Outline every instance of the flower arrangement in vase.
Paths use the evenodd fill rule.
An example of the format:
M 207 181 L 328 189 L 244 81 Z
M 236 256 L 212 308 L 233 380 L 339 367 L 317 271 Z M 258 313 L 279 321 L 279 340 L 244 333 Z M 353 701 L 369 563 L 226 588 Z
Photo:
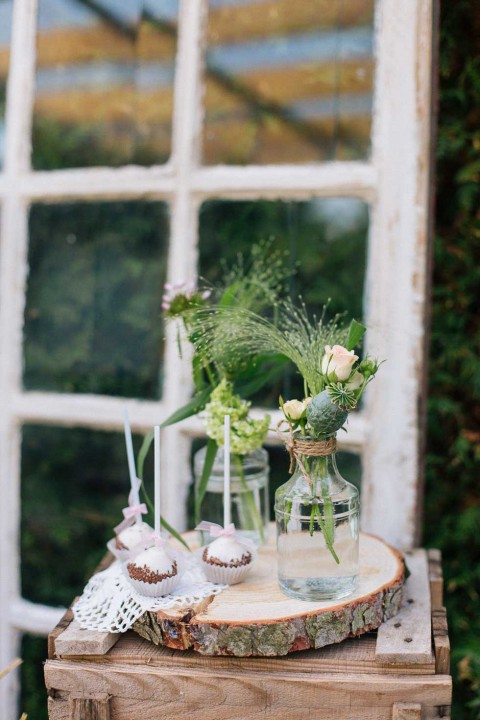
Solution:
M 355 350 L 367 329 L 354 319 L 347 327 L 338 317 L 326 323 L 324 312 L 321 318 L 310 318 L 305 307 L 296 308 L 289 299 L 278 304 L 274 321 L 243 308 L 222 309 L 210 324 L 206 314 L 204 326 L 205 353 L 216 344 L 215 334 L 221 333 L 223 345 L 230 341 L 236 352 L 244 356 L 250 353 L 282 354 L 296 365 L 304 384 L 304 399 L 279 400 L 284 416 L 278 427 L 278 432 L 290 455 L 290 480 L 278 489 L 275 497 L 279 582 L 284 592 L 297 598 L 308 600 L 322 600 L 345 597 L 355 590 L 358 573 L 359 496 L 356 488 L 340 476 L 335 462 L 336 433 L 345 426 L 350 411 L 356 407 L 366 387 L 378 370 L 378 362 L 367 356 L 362 360 Z
M 197 452 L 194 459 L 195 485 L 194 520 L 197 525 L 204 514 L 208 502 L 208 517 L 221 523 L 223 502 L 223 419 L 226 414 L 231 418 L 231 445 L 232 515 L 239 534 L 245 535 L 258 544 L 265 542 L 268 523 L 268 455 L 262 448 L 270 422 L 269 415 L 255 418 L 251 416 L 249 398 L 271 380 L 281 376 L 288 359 L 257 353 L 249 353 L 248 357 L 229 351 L 221 340 L 221 334 L 215 332 L 216 342 L 205 351 L 205 317 L 211 330 L 215 318 L 221 319 L 220 309 L 239 308 L 250 312 L 261 313 L 276 303 L 283 292 L 288 272 L 284 266 L 282 253 L 272 250 L 271 242 L 252 246 L 250 258 L 239 257 L 236 264 L 229 270 L 225 269 L 223 282 L 216 287 L 203 281 L 198 286 L 192 283 L 166 284 L 162 307 L 166 318 L 177 323 L 177 337 L 180 356 L 186 342 L 191 356 L 194 394 L 192 399 L 163 422 L 162 427 L 173 424 L 199 413 L 203 416 L 207 438 L 207 445 Z M 150 433 L 145 439 L 139 458 L 139 475 L 143 470 L 143 460 L 153 439 Z M 202 543 L 209 539 L 202 536 Z

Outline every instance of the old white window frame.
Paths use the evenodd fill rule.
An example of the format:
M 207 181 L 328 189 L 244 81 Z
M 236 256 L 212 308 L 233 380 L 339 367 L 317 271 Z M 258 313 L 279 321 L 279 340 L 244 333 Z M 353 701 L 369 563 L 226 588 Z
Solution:
M 420 401 L 424 366 L 424 337 L 428 259 L 430 138 L 432 45 L 435 0 L 377 0 L 375 28 L 376 66 L 371 160 L 363 162 L 336 162 L 294 166 L 200 167 L 202 40 L 205 26 L 206 0 L 180 0 L 178 58 L 176 75 L 172 157 L 166 165 L 152 167 L 96 168 L 43 172 L 30 169 L 30 139 L 35 73 L 36 0 L 15 0 L 7 97 L 5 166 L 0 175 L 0 482 L 0 669 L 16 655 L 21 631 L 46 634 L 59 618 L 61 610 L 27 602 L 20 595 L 19 507 L 21 426 L 26 422 L 121 431 L 123 399 L 100 396 L 30 392 L 22 390 L 22 331 L 27 271 L 28 209 L 31 202 L 100 199 L 134 199 L 139 197 L 169 201 L 171 210 L 171 235 L 168 268 L 169 280 L 195 275 L 198 214 L 201 203 L 208 198 L 302 200 L 321 197 L 355 197 L 371 204 L 367 278 L 366 319 L 370 329 L 367 349 L 389 359 L 368 392 L 363 411 L 351 419 L 348 435 L 340 437 L 341 446 L 361 453 L 363 461 L 362 527 L 406 548 L 417 541 L 421 488 L 419 468 L 422 442 Z M 144 432 L 189 398 L 190 386 L 188 366 L 179 366 L 173 335 L 167 339 L 165 359 L 166 381 L 161 402 L 127 400 L 133 430 Z M 188 458 L 191 438 L 202 432 L 197 420 L 165 430 L 164 467 L 174 467 L 179 485 L 165 487 L 166 516 L 180 528 L 185 522 L 181 500 L 186 498 L 189 480 Z M 15 718 L 17 679 L 14 674 L 0 683 L 0 718 Z

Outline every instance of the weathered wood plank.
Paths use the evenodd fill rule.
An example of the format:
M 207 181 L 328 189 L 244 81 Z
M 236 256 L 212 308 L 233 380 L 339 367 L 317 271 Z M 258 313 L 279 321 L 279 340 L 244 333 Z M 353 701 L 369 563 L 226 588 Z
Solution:
M 377 636 L 376 657 L 378 661 L 385 663 L 428 663 L 432 657 L 431 617 L 430 590 L 428 578 L 427 556 L 425 550 L 415 550 L 407 555 L 406 562 L 411 574 L 405 583 L 403 605 L 398 615 L 380 626 Z
M 81 697 L 71 696 L 70 701 L 70 714 L 71 720 L 111 720 L 110 705 L 110 696 L 94 697 Z
M 68 697 L 64 696 L 58 697 L 54 696 L 48 698 L 48 714 L 49 720 L 71 720 L 70 705 Z
M 446 612 L 446 608 L 438 608 L 432 611 L 432 626 L 434 647 L 435 659 L 435 668 L 437 674 L 450 674 L 450 643 L 448 633 L 448 628 Z
M 323 707 L 337 710 L 346 707 L 356 708 L 387 707 L 391 709 L 394 702 L 419 702 L 427 706 L 451 705 L 451 678 L 443 675 L 433 675 L 424 677 L 342 673 L 308 673 L 258 672 L 240 673 L 234 662 L 231 671 L 181 670 L 173 664 L 170 669 L 145 666 L 127 668 L 119 666 L 59 660 L 46 662 L 45 671 L 47 687 L 62 691 L 77 692 L 81 686 L 85 695 L 110 694 L 118 703 L 123 698 L 162 701 L 166 718 L 181 705 L 186 710 L 198 711 L 202 707 L 211 712 L 212 707 L 251 708 L 267 708 L 287 716 L 289 708 L 315 708 L 318 703 Z
M 441 551 L 437 549 L 430 549 L 426 551 L 428 556 L 429 577 L 430 585 L 431 603 L 432 609 L 440 608 L 443 607 L 443 598 L 444 588 L 442 564 Z
M 84 655 L 104 655 L 118 640 L 121 634 L 85 630 L 80 627 L 76 620 L 72 619 L 68 625 L 56 638 L 54 642 L 54 652 L 55 656 L 60 657 Z
M 422 705 L 419 703 L 396 703 L 393 705 L 392 716 L 392 720 L 421 720 L 422 716 Z
M 73 612 L 71 608 L 69 608 L 59 622 L 52 631 L 48 634 L 48 658 L 52 659 L 56 657 L 56 643 L 58 638 L 69 626 L 73 619 Z
M 201 707 L 197 709 L 185 708 L 181 697 L 174 708 L 167 708 L 157 700 L 131 699 L 120 699 L 112 698 L 110 702 L 112 720 L 212 720 L 212 711 Z M 216 720 L 258 720 L 259 716 L 264 720 L 286 720 L 287 716 L 276 709 L 247 707 L 243 708 L 235 707 L 216 706 L 214 712 Z M 392 708 L 387 706 L 375 708 L 373 704 L 367 708 L 352 708 L 347 706 L 335 710 L 335 720 L 392 720 Z M 322 700 L 318 698 L 314 707 L 299 707 L 287 708 L 288 720 L 332 720 L 332 709 L 322 707 Z M 49 700 L 49 720 L 71 720 L 68 700 L 65 696 Z M 437 720 L 441 717 L 448 720 L 447 716 L 439 716 L 439 706 L 423 706 L 423 713 L 422 720 Z
M 169 667 L 173 663 L 180 668 L 207 668 L 213 673 L 218 670 L 236 668 L 240 672 L 264 670 L 286 672 L 297 672 L 301 669 L 302 673 L 323 672 L 372 672 L 386 674 L 404 674 L 427 675 L 436 673 L 433 654 L 428 664 L 384 664 L 377 662 L 375 657 L 376 637 L 373 633 L 315 650 L 302 651 L 289 656 L 266 658 L 241 658 L 237 659 L 221 656 L 201 656 L 192 650 L 178 652 L 162 646 L 156 646 L 131 632 L 122 636 L 118 643 L 103 658 L 86 657 L 81 659 L 126 666 L 146 664 L 157 667 Z

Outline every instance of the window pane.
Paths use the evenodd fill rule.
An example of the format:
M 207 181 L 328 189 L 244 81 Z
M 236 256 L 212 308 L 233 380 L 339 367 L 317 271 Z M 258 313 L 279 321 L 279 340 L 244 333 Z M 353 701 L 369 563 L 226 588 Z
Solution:
M 94 3 L 71 0 L 40 0 L 38 16 L 37 67 L 33 130 L 33 166 L 38 169 L 62 168 L 101 165 L 117 166 L 128 163 L 147 165 L 165 162 L 170 156 L 174 66 L 176 49 L 178 0 L 170 0 L 157 3 L 150 0 L 132 0 L 128 3 L 103 0 Z
M 369 155 L 373 77 L 373 22 L 374 0 L 251 0 L 239 2 L 228 0 L 209 0 L 208 43 L 205 72 L 206 93 L 205 102 L 204 160 L 206 164 L 297 163 L 338 159 L 363 159 Z
M 5 149 L 5 115 L 6 89 L 9 65 L 10 51 L 11 27 L 13 0 L 0 0 L 0 169 L 3 169 Z
M 168 208 L 165 203 L 143 202 L 101 202 L 58 205 L 33 205 L 30 215 L 29 274 L 25 313 L 24 384 L 26 389 L 66 392 L 92 393 L 154 399 L 161 395 L 163 368 L 163 328 L 160 316 L 161 298 L 166 269 L 168 221 Z
M 232 264 L 239 252 L 247 255 L 252 244 L 267 239 L 274 239 L 273 247 L 288 251 L 293 274 L 290 289 L 292 296 L 301 295 L 312 310 L 317 311 L 330 299 L 331 313 L 346 312 L 357 317 L 361 316 L 368 227 L 368 207 L 364 202 L 350 198 L 324 198 L 305 201 L 245 201 L 213 200 L 202 204 L 200 215 L 200 250 L 199 273 L 214 282 L 221 277 L 223 271 L 218 259 Z
M 129 489 L 128 467 L 123 434 L 110 432 L 27 425 L 22 430 L 22 524 L 21 528 L 22 580 L 22 594 L 29 600 L 55 605 L 69 605 L 82 588 L 107 551 L 105 544 L 113 535 L 113 528 L 122 518 L 121 508 L 126 507 Z M 134 436 L 135 453 L 139 450 L 142 438 Z

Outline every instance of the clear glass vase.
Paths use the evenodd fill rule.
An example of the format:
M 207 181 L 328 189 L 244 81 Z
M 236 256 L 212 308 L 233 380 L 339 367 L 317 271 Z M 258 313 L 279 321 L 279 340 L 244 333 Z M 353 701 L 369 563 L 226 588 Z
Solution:
M 261 447 L 245 455 L 232 455 L 230 464 L 231 486 L 231 518 L 239 534 L 249 538 L 258 546 L 264 544 L 267 539 L 269 516 L 269 468 L 268 453 Z M 219 448 L 214 463 L 200 511 L 201 519 L 223 525 L 224 460 L 223 448 Z M 195 453 L 194 460 L 195 491 L 197 491 L 205 460 L 206 448 L 204 447 Z M 212 540 L 208 533 L 200 532 L 202 546 Z
M 317 601 L 343 598 L 352 593 L 356 587 L 359 570 L 358 550 L 359 536 L 359 495 L 357 489 L 339 474 L 334 453 L 324 456 L 319 456 L 297 453 L 297 463 L 292 477 L 276 491 L 275 502 L 279 585 L 284 593 L 297 599 Z

